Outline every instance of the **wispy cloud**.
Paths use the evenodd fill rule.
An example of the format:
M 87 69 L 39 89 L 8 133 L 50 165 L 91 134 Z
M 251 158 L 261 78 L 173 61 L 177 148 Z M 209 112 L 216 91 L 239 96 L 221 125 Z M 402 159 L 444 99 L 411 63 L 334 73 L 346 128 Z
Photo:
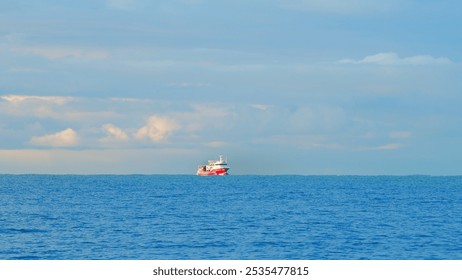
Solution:
M 37 136 L 32 138 L 29 143 L 36 146 L 59 147 L 70 147 L 78 145 L 78 137 L 76 132 L 72 128 L 68 128 L 64 130 L 53 134 L 49 134 L 42 136 Z
M 96 99 L 78 98 L 66 96 L 44 96 L 22 95 L 4 95 L 0 97 L 0 101 L 6 101 L 4 102 L 0 102 L 0 114 L 2 114 L 19 117 L 36 117 L 40 119 L 51 119 L 65 121 L 73 121 L 114 119 L 120 117 L 115 111 L 108 111 L 100 108 L 104 108 L 111 99 Z
M 401 144 L 395 143 L 388 143 L 390 144 L 385 144 L 374 148 L 372 149 L 381 150 L 396 150 L 401 148 L 402 146 Z
M 343 59 L 337 62 L 344 64 L 364 64 L 389 65 L 391 66 L 396 65 L 434 65 L 451 64 L 452 62 L 451 60 L 445 57 L 434 57 L 430 55 L 420 55 L 405 57 L 401 57 L 397 54 L 393 52 L 385 52 L 367 56 L 362 59 L 358 60 L 350 59 Z
M 402 144 L 396 143 L 389 143 L 385 144 L 377 146 L 364 146 L 357 149 L 367 151 L 369 150 L 384 151 L 391 151 L 400 149 L 404 146 Z
M 75 100 L 76 99 L 72 97 L 60 96 L 40 96 L 20 95 L 2 95 L 4 96 L 0 96 L 0 98 L 6 101 L 13 103 L 21 103 L 25 102 L 36 101 L 55 104 L 59 105 L 63 105 L 67 103 Z
M 251 104 L 250 106 L 253 108 L 260 110 L 264 110 L 263 111 L 268 109 L 272 106 L 271 105 L 263 104 Z

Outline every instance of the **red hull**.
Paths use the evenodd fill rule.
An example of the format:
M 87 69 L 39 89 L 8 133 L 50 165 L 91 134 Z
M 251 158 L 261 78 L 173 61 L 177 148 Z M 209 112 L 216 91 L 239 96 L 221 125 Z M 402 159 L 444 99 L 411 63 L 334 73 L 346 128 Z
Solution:
M 227 169 L 222 168 L 224 169 L 218 169 L 207 171 L 202 170 L 198 170 L 197 175 L 202 176 L 221 176 L 228 175 L 227 170 Z

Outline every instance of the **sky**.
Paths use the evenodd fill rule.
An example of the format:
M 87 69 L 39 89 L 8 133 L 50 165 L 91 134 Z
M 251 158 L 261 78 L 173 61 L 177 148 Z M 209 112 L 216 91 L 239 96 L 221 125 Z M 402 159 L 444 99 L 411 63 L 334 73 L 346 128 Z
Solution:
M 198 165 L 222 155 L 227 156 L 231 174 L 369 175 L 462 175 L 462 40 L 462 2 L 454 0 L 170 0 L 140 0 L 22 1 L 0 0 L 0 173 L 103 174 L 195 174 Z

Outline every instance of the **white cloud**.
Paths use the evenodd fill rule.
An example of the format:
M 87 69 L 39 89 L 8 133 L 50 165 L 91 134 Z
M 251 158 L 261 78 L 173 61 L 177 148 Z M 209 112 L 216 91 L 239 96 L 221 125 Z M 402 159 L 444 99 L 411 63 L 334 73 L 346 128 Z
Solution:
M 76 146 L 78 142 L 78 137 L 76 132 L 72 128 L 68 128 L 64 130 L 53 134 L 48 134 L 43 136 L 33 137 L 32 138 L 29 143 L 33 145 L 39 146 L 58 147 L 69 147 Z
M 401 58 L 399 55 L 393 52 L 385 52 L 367 56 L 360 60 L 346 59 L 340 60 L 339 63 L 344 64 L 366 64 L 389 65 L 426 65 L 449 64 L 453 62 L 445 57 L 440 57 L 436 58 L 432 56 L 428 55 L 419 55 Z
M 159 142 L 163 140 L 170 134 L 175 130 L 179 129 L 179 125 L 172 119 L 155 115 L 148 118 L 148 120 L 146 125 L 138 130 L 135 134 L 135 138 L 139 140 L 148 139 L 154 142 Z
M 4 96 L 0 96 L 0 98 L 11 103 L 19 103 L 33 101 L 38 101 L 42 102 L 55 104 L 59 105 L 63 105 L 67 103 L 75 100 L 76 99 L 72 97 L 60 96 L 37 96 L 17 95 L 2 95 Z
M 129 140 L 129 136 L 121 129 L 112 124 L 106 124 L 102 126 L 102 130 L 108 135 L 100 140 L 100 142 L 104 143 L 119 142 L 123 142 Z

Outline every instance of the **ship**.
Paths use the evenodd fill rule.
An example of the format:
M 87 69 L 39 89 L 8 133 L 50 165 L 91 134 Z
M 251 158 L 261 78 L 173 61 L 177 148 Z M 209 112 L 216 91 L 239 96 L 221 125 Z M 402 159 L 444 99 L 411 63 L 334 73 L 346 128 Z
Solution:
M 218 160 L 209 160 L 207 165 L 200 165 L 198 166 L 197 175 L 200 176 L 214 176 L 218 175 L 221 176 L 228 175 L 228 173 L 229 167 L 228 167 L 226 159 L 224 159 L 222 155 L 220 155 Z

